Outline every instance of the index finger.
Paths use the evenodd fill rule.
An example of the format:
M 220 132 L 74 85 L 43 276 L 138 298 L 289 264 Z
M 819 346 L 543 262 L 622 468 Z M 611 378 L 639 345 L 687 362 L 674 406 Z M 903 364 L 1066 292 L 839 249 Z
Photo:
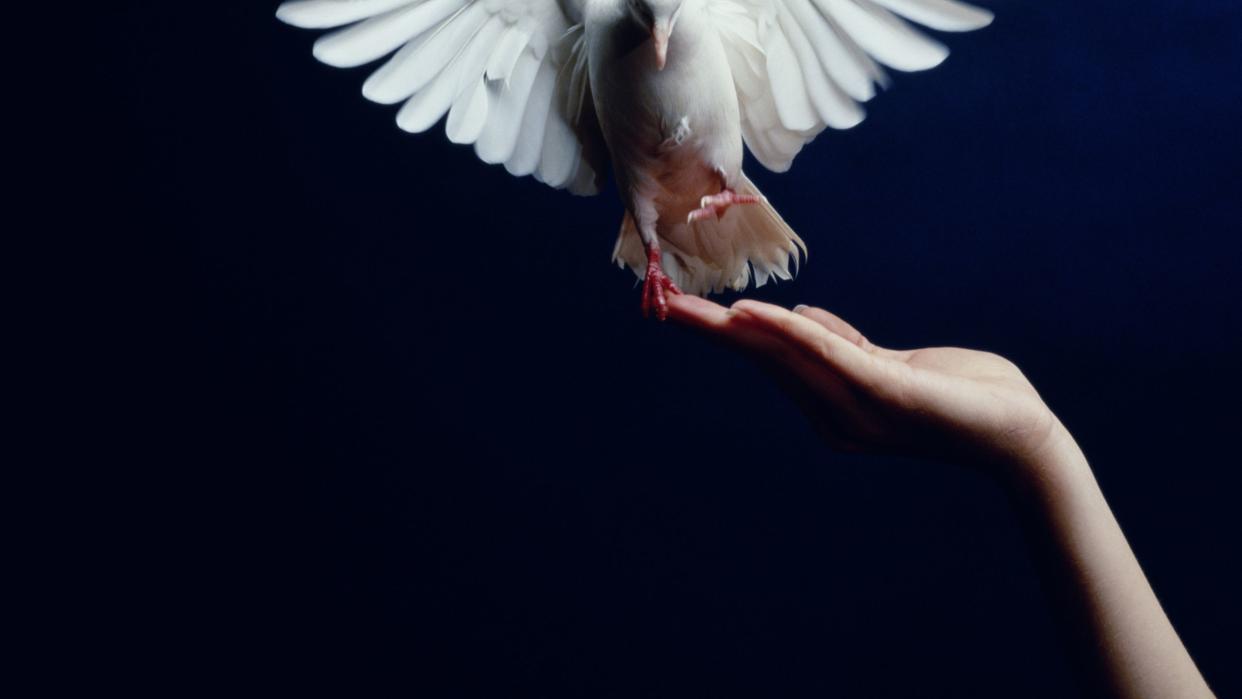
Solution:
M 725 307 L 703 298 L 687 294 L 679 294 L 668 297 L 669 319 L 679 322 L 753 350 L 772 351 L 774 344 L 779 344 L 776 339 L 753 324 L 738 321 L 737 311 Z

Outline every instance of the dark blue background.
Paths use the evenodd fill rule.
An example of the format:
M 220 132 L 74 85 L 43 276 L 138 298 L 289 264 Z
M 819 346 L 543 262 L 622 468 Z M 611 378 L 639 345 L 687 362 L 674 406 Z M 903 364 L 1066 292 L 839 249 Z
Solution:
M 336 71 L 311 60 L 312 34 L 278 24 L 271 3 L 141 3 L 115 13 L 95 28 L 103 50 L 87 69 L 106 82 L 108 117 L 116 123 L 87 134 L 101 150 L 92 190 L 119 231 L 97 237 L 110 253 L 105 285 L 120 292 L 93 325 L 110 398 L 94 408 L 95 429 L 144 475 L 121 483 L 130 554 L 107 559 L 109 575 L 125 580 L 126 622 L 150 640 L 143 665 L 176 686 L 260 681 L 268 687 L 390 687 L 411 696 L 1071 696 L 1080 690 L 1028 548 L 1003 492 L 983 475 L 957 467 L 832 453 L 818 442 L 799 413 L 752 363 L 681 328 L 641 320 L 633 275 L 608 264 L 622 210 L 613 191 L 585 200 L 509 175 L 435 133 L 410 137 L 393 126 L 394 111 L 361 99 L 362 71 Z M 954 54 L 929 74 L 897 75 L 858 129 L 823 133 L 784 175 L 748 170 L 810 247 L 810 261 L 797 281 L 752 294 L 782 304 L 811 303 L 835 310 L 881 344 L 898 347 L 952 344 L 996 351 L 1018 362 L 1079 440 L 1174 623 L 1220 696 L 1242 693 L 1238 551 L 1242 234 L 1242 7 L 1233 1 L 993 2 L 997 22 L 982 32 L 944 37 Z

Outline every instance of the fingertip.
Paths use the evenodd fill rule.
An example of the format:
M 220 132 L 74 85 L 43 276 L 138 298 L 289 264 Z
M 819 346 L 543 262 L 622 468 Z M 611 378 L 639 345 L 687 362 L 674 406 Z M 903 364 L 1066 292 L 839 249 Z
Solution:
M 750 299 L 740 299 L 731 306 L 731 310 L 763 319 L 773 319 L 790 312 L 786 309 L 779 306 Z

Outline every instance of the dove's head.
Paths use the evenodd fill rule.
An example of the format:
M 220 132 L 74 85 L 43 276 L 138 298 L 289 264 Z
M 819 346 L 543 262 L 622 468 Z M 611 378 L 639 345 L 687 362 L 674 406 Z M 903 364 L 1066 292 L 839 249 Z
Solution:
M 662 70 L 666 61 L 668 42 L 681 11 L 684 0 L 626 0 L 631 16 L 650 34 L 654 48 L 657 68 Z

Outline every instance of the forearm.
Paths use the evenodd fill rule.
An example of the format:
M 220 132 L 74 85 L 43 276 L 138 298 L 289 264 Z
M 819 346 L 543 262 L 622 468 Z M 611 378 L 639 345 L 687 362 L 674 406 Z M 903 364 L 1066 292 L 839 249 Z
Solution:
M 1042 454 L 1013 470 L 1013 490 L 1027 512 L 1036 537 L 1043 538 L 1047 572 L 1077 613 L 1068 615 L 1088 625 L 1087 659 L 1113 692 L 1122 697 L 1209 697 L 1213 696 L 1161 607 L 1105 499 L 1082 452 L 1063 428 L 1059 430 Z

